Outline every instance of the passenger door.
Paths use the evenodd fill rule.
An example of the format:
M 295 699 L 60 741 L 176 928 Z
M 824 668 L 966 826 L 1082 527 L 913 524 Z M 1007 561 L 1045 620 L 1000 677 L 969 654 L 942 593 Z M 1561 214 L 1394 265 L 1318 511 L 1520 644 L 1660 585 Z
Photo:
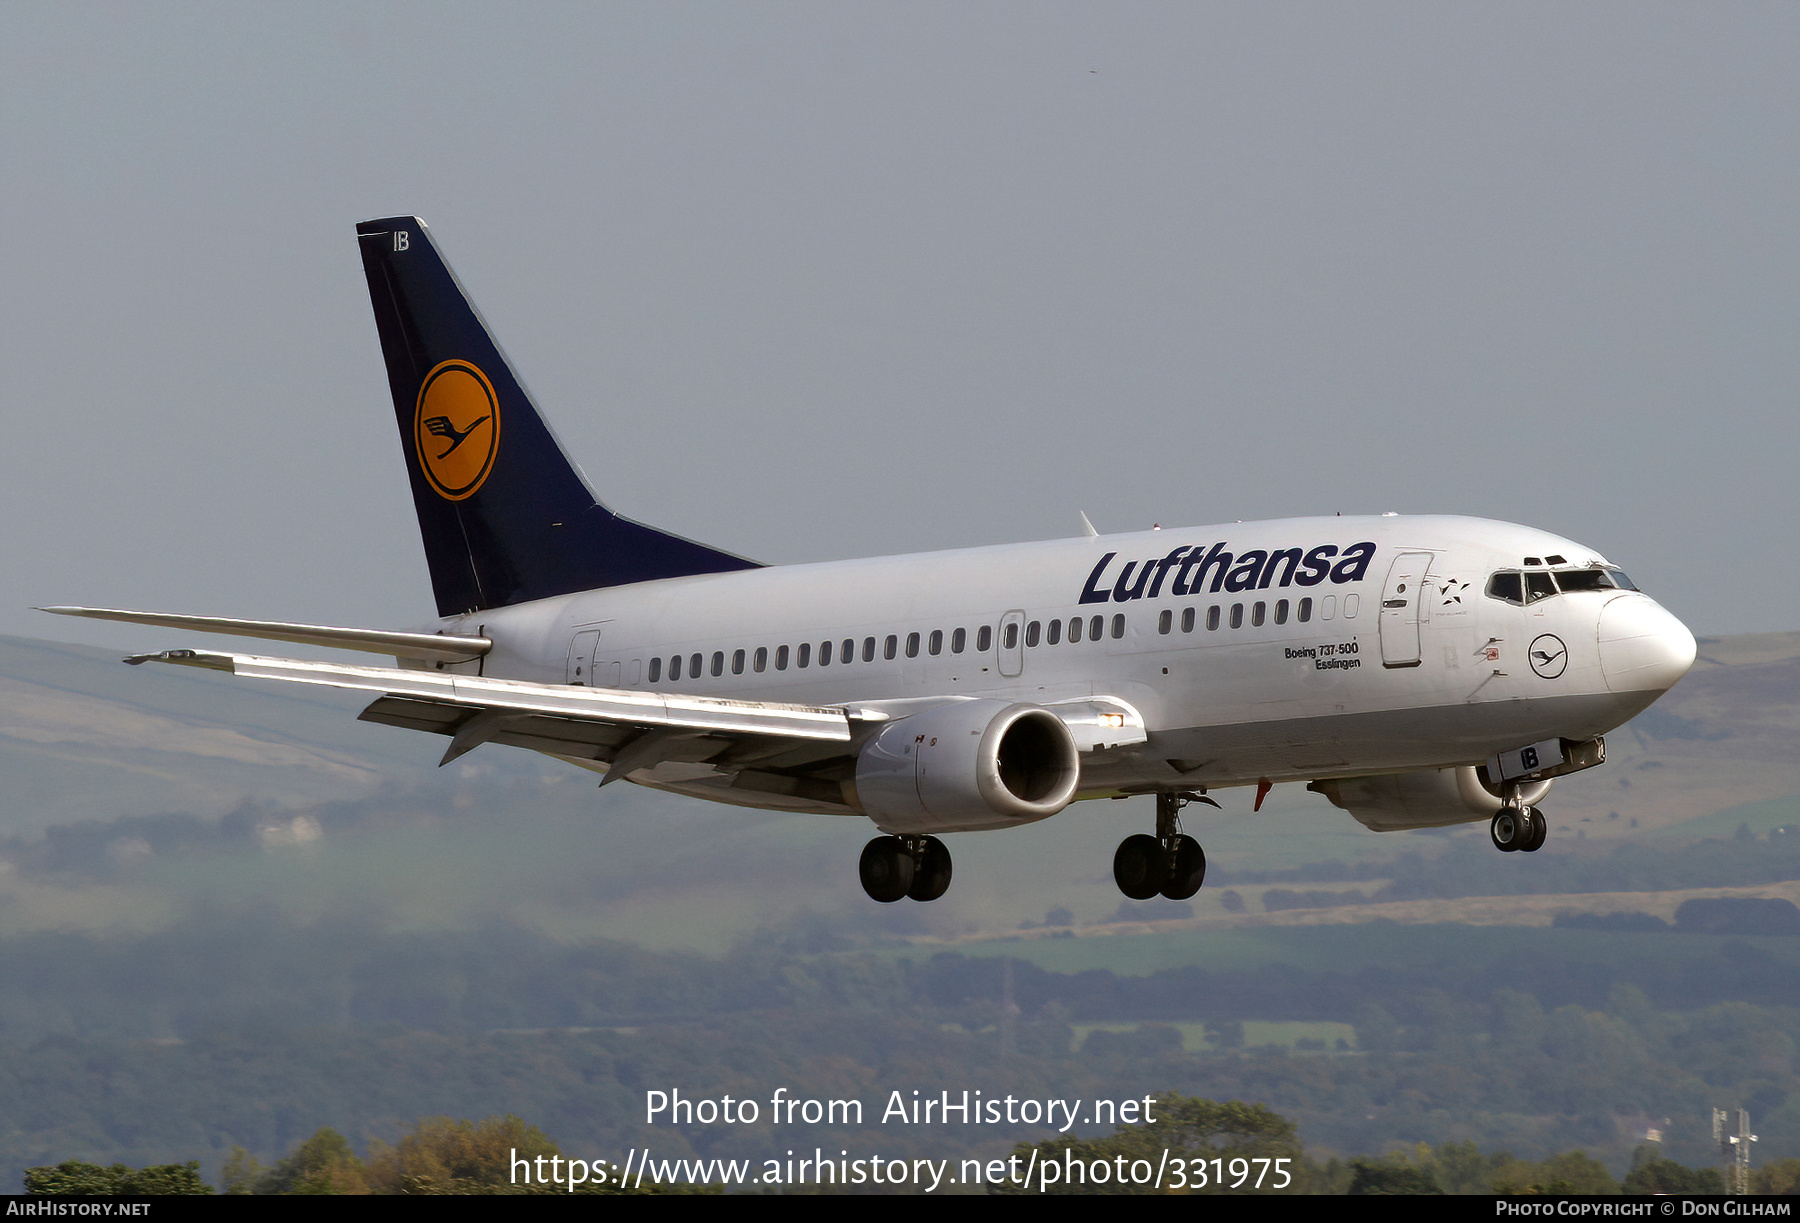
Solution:
M 1383 665 L 1390 668 L 1416 667 L 1421 663 L 1419 614 L 1426 574 L 1433 556 L 1431 552 L 1405 552 L 1396 557 L 1391 565 L 1383 589 L 1379 625 Z

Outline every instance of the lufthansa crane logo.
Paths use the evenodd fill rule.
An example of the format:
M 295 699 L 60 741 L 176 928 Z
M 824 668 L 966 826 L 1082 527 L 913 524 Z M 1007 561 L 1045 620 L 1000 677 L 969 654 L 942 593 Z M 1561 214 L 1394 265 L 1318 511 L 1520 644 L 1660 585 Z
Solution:
M 1553 679 L 1560 677 L 1566 667 L 1568 659 L 1566 646 L 1560 638 L 1552 634 L 1543 634 L 1534 639 L 1528 649 L 1529 662 L 1534 672 L 1542 678 Z
M 480 369 L 468 361 L 452 359 L 440 363 L 427 374 L 420 389 L 415 415 L 414 442 L 421 469 L 435 490 L 447 500 L 460 501 L 474 495 L 491 472 L 497 453 L 501 417 L 494 387 Z

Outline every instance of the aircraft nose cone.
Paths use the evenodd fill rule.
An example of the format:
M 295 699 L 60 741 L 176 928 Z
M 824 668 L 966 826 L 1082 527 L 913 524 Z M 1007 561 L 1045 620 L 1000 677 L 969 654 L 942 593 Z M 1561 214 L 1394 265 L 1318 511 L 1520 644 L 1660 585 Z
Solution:
M 1598 645 L 1601 667 L 1609 688 L 1615 692 L 1664 691 L 1673 686 L 1691 668 L 1698 650 L 1694 637 L 1682 623 L 1648 597 L 1640 595 L 1624 595 L 1605 604 L 1598 625 Z

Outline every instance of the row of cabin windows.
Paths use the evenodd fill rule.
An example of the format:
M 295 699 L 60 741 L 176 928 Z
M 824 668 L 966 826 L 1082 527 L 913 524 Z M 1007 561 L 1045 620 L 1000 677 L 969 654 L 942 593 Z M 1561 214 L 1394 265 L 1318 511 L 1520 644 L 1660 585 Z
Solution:
M 1024 645 L 1035 649 L 1041 642 L 1054 647 L 1065 639 L 1072 644 L 1082 642 L 1084 631 L 1089 640 L 1100 640 L 1107 631 L 1106 616 L 1095 615 L 1085 621 L 1080 617 L 1072 617 L 1065 623 L 1059 619 L 1046 622 L 1032 621 L 1024 626 Z M 1009 649 L 1017 647 L 1019 627 L 1017 622 L 1006 624 L 1003 633 L 1003 647 Z M 1110 635 L 1115 639 L 1123 638 L 1125 630 L 1125 616 L 1121 612 L 1111 617 Z
M 1314 618 L 1315 602 L 1312 597 L 1299 599 L 1292 609 L 1294 619 L 1299 623 L 1310 623 Z M 1269 604 L 1262 600 L 1249 605 L 1249 622 L 1252 627 L 1262 627 L 1269 618 Z M 1318 601 L 1318 616 L 1321 621 L 1333 620 L 1337 612 L 1335 595 L 1328 595 Z M 1212 605 L 1206 611 L 1205 626 L 1208 631 L 1218 631 L 1225 616 L 1221 605 Z M 1280 599 L 1273 604 L 1273 624 L 1286 625 L 1290 618 L 1290 600 Z M 1232 604 L 1228 610 L 1229 627 L 1236 629 L 1244 626 L 1246 607 L 1244 603 Z M 1180 623 L 1182 633 L 1192 633 L 1196 628 L 1197 610 L 1194 606 L 1181 610 Z M 1174 609 L 1165 609 L 1159 614 L 1158 631 L 1164 635 L 1171 633 L 1174 623 Z M 1345 596 L 1343 612 L 1345 618 L 1352 618 L 1357 614 L 1359 599 L 1356 594 Z
M 765 673 L 772 660 L 775 671 L 786 671 L 791 665 L 800 669 L 816 666 L 847 665 L 857 660 L 859 643 L 852 637 L 838 642 L 827 640 L 816 645 L 804 642 L 797 646 L 759 647 L 751 652 L 739 648 L 730 654 L 730 673 L 741 676 L 748 665 L 754 673 Z M 689 679 L 708 674 L 715 677 L 724 675 L 728 655 L 723 651 L 713 651 L 709 658 L 700 651 L 687 656 L 675 655 L 667 659 L 668 680 L 680 681 L 685 673 Z M 968 649 L 969 631 L 959 627 L 948 634 L 951 654 L 962 654 Z M 901 638 L 891 633 L 879 642 L 880 655 L 887 660 L 896 659 L 901 647 Z M 973 633 L 976 652 L 988 651 L 993 645 L 993 626 L 982 625 Z M 947 636 L 942 630 L 933 630 L 922 640 L 930 655 L 942 654 Z M 873 662 L 877 656 L 878 639 L 872 635 L 861 640 L 860 653 L 862 662 Z M 922 642 L 920 632 L 908 633 L 904 643 L 906 658 L 918 657 Z M 648 665 L 648 683 L 660 682 L 663 672 L 663 659 L 653 658 Z
M 1114 613 L 1109 626 L 1105 615 L 1029 622 L 1023 627 L 1024 646 L 1031 648 L 1100 639 L 1109 633 L 1113 639 L 1123 639 L 1126 616 Z M 816 666 L 845 665 L 855 662 L 859 651 L 854 637 L 818 643 L 815 657 L 813 643 L 774 647 L 772 661 L 776 671 Z M 716 678 L 726 673 L 727 653 L 722 651 L 671 656 L 666 663 L 670 682 L 709 674 Z M 729 657 L 731 674 L 766 672 L 772 659 L 769 647 L 757 647 L 754 651 L 734 650 Z M 941 628 L 923 636 L 915 630 L 904 638 L 905 657 L 917 658 L 922 646 L 931 657 L 943 654 L 947 634 Z M 894 660 L 902 650 L 899 634 L 888 634 L 878 644 L 882 659 Z M 969 631 L 959 627 L 948 634 L 950 653 L 957 656 L 967 651 Z M 983 625 L 974 632 L 975 651 L 983 654 L 993 647 L 993 626 Z M 1316 602 L 1308 596 L 1299 600 L 1293 616 L 1300 624 L 1312 621 Z M 1002 628 L 1002 649 L 1018 648 L 1021 626 L 1011 621 Z M 1250 625 L 1261 628 L 1268 618 L 1268 603 L 1259 600 L 1249 607 Z M 1319 619 L 1329 621 L 1336 616 L 1336 595 L 1329 595 L 1318 601 Z M 876 660 L 878 638 L 869 635 L 860 642 L 861 660 L 866 663 Z M 1290 600 L 1282 599 L 1274 603 L 1273 623 L 1283 625 L 1290 621 Z M 1196 628 L 1197 608 L 1189 607 L 1181 610 L 1181 632 L 1190 633 Z M 647 680 L 651 683 L 661 682 L 665 665 L 660 657 L 649 661 Z M 1207 608 L 1206 629 L 1217 631 L 1223 619 L 1221 605 Z M 1158 631 L 1166 636 L 1173 630 L 1174 610 L 1165 608 L 1159 616 Z M 1243 627 L 1246 605 L 1238 603 L 1229 608 L 1230 628 Z M 1356 616 L 1358 596 L 1345 596 L 1344 618 Z
M 755 674 L 767 671 L 771 660 L 776 671 L 816 666 L 847 665 L 858 658 L 858 641 L 847 637 L 840 642 L 825 641 L 818 644 L 815 655 L 813 643 L 774 647 L 772 660 L 769 648 L 737 649 L 728 656 L 731 674 L 742 675 L 747 665 Z M 905 657 L 915 659 L 923 648 L 931 657 L 943 654 L 947 636 L 950 654 L 959 655 L 967 651 L 971 634 L 966 628 L 957 628 L 946 634 L 943 629 L 908 633 L 904 640 Z M 725 674 L 728 655 L 722 650 L 707 654 L 673 655 L 667 661 L 667 675 L 671 682 L 709 674 L 717 678 Z M 1099 640 L 1107 631 L 1106 617 L 1097 614 L 1086 621 L 1077 616 L 1067 621 L 1066 637 L 1071 644 L 1082 641 L 1085 630 L 1088 639 Z M 1025 644 L 1035 648 L 1042 639 L 1055 646 L 1065 637 L 1064 621 L 1049 621 L 1047 633 L 1042 622 L 1032 621 L 1025 627 Z M 984 654 L 994 646 L 994 627 L 985 624 L 974 631 L 975 652 Z M 879 642 L 881 658 L 895 660 L 903 646 L 900 635 L 890 634 Z M 875 661 L 879 640 L 869 635 L 860 642 L 860 656 L 864 663 Z M 1002 630 L 1003 648 L 1017 648 L 1019 640 L 1019 624 L 1007 623 Z M 663 659 L 653 658 L 648 665 L 647 682 L 660 683 L 664 669 Z M 1112 616 L 1111 637 L 1122 638 L 1126 627 L 1123 613 Z

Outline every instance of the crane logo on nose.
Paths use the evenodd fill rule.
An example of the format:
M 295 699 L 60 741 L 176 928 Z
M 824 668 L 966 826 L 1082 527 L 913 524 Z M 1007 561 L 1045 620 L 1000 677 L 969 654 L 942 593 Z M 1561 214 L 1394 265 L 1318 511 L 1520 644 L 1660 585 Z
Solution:
M 1545 679 L 1557 679 L 1564 671 L 1568 662 L 1567 649 L 1563 641 L 1553 634 L 1543 634 L 1533 640 L 1528 650 L 1528 656 L 1531 667 L 1536 674 Z
M 474 495 L 491 472 L 497 452 L 501 416 L 492 384 L 478 367 L 464 360 L 447 360 L 434 367 L 424 380 L 418 396 L 414 430 L 415 449 L 422 472 L 439 496 L 458 502 Z

